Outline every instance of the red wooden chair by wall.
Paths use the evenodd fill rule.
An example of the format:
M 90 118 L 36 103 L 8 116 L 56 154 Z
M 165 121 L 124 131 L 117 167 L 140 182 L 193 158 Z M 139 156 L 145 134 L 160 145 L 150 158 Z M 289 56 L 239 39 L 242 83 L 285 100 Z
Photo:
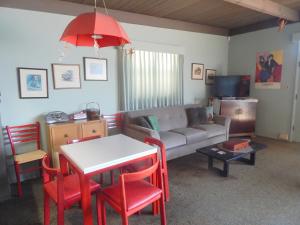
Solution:
M 95 135 L 97 136 L 93 136 L 76 139 L 70 140 L 67 141 L 67 144 L 71 144 L 75 143 L 82 142 L 95 139 L 100 138 L 102 137 L 99 135 Z M 114 183 L 114 174 L 112 169 L 110 172 L 111 185 L 112 184 Z M 100 183 L 103 183 L 103 174 L 100 174 Z
M 6 129 L 10 144 L 13 157 L 15 170 L 18 189 L 18 195 L 22 198 L 23 194 L 20 178 L 20 174 L 32 172 L 37 170 L 41 170 L 41 161 L 45 154 L 45 151 L 41 150 L 40 135 L 40 126 L 39 122 L 35 122 L 37 123 L 17 126 L 6 126 Z M 31 142 L 36 145 L 31 151 L 24 153 L 18 154 L 16 149 L 18 145 L 26 143 L 30 143 Z M 31 167 L 27 169 L 21 169 L 21 165 L 32 162 L 34 161 L 39 161 L 39 166 Z
M 104 189 L 103 190 L 100 196 L 101 201 L 101 207 L 97 206 L 101 209 L 101 215 L 102 225 L 106 225 L 106 221 L 105 202 L 112 206 L 112 208 L 122 216 L 122 225 L 128 225 L 128 217 L 138 212 L 142 209 L 151 204 L 158 201 L 160 202 L 160 209 L 161 225 L 166 225 L 166 220 L 165 207 L 163 186 L 162 175 L 161 171 L 160 160 L 159 160 L 151 166 L 144 170 L 132 173 L 124 173 L 119 176 L 119 183 Z M 144 179 L 151 176 L 156 173 L 157 177 L 158 177 L 157 186 L 155 186 L 149 182 Z
M 164 192 L 165 200 L 169 202 L 170 197 L 169 190 L 168 171 L 167 166 L 166 153 L 166 149 L 165 144 L 161 141 L 157 139 L 150 137 L 145 137 L 144 142 L 150 145 L 156 146 L 160 149 L 158 151 L 160 156 L 161 162 L 163 181 Z M 133 172 L 141 170 L 146 168 L 152 165 L 152 161 L 150 160 L 145 160 L 147 161 L 143 161 L 126 166 L 121 169 L 122 172 Z
M 50 168 L 50 160 L 47 154 L 42 161 L 43 172 L 44 194 L 44 225 L 50 225 L 50 199 L 56 204 L 57 208 L 57 225 L 64 225 L 64 210 L 69 208 L 76 203 L 79 203 L 81 199 L 81 193 L 79 179 L 77 173 L 69 175 L 68 170 L 67 160 L 61 155 L 59 156 L 60 162 L 60 168 Z M 100 185 L 90 179 L 90 191 L 97 194 L 97 201 L 99 201 L 98 206 L 100 203 L 100 195 L 98 191 L 100 189 Z M 100 214 L 100 209 L 97 209 L 97 215 L 101 215 Z M 101 217 L 98 216 L 98 225 L 99 223 Z

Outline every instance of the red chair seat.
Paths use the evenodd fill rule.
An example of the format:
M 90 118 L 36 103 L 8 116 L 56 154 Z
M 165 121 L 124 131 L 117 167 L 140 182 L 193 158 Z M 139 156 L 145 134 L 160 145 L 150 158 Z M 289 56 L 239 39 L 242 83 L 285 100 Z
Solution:
M 81 197 L 80 182 L 77 174 L 72 174 L 74 175 L 69 175 L 64 177 L 63 187 L 64 189 L 64 199 L 68 204 L 69 205 L 74 203 L 80 201 Z M 58 202 L 57 191 L 57 182 L 58 181 L 54 180 L 50 182 L 43 185 L 45 190 L 49 195 L 56 203 Z M 92 180 L 90 180 L 90 188 L 91 192 L 94 192 L 100 188 L 100 185 Z
M 132 182 L 129 182 L 125 184 L 126 192 L 126 198 L 128 210 L 132 210 L 133 209 L 144 204 L 148 204 L 149 200 L 156 198 L 159 198 L 162 192 L 162 190 L 152 185 L 148 182 L 144 181 L 136 181 Z M 121 205 L 121 199 L 120 186 L 118 185 L 114 185 L 104 189 L 102 193 L 118 205 Z

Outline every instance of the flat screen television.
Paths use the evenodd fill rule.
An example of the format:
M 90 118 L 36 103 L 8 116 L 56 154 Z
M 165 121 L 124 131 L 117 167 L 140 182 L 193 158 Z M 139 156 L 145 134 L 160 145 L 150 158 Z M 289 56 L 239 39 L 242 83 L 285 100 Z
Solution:
M 214 84 L 213 89 L 213 93 L 215 97 L 249 97 L 250 93 L 250 75 L 227 75 L 225 76 L 215 76 Z

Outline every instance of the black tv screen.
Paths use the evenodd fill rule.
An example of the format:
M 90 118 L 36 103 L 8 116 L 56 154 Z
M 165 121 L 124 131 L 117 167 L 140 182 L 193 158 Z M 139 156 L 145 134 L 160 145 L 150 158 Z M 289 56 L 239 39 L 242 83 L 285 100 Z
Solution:
M 250 76 L 248 75 L 243 76 L 235 75 L 229 75 L 227 76 L 216 76 L 214 82 L 214 96 L 219 97 L 249 97 L 250 81 Z

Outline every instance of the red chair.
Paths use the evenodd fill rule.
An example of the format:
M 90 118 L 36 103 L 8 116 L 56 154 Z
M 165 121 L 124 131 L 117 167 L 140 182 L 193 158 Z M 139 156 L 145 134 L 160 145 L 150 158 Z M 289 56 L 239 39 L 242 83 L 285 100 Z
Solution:
M 37 170 L 41 170 L 41 166 L 30 167 L 26 169 L 21 169 L 20 165 L 35 161 L 39 161 L 39 165 L 41 164 L 41 160 L 46 155 L 45 151 L 41 150 L 40 135 L 40 126 L 39 122 L 35 122 L 37 123 L 17 126 L 6 126 L 6 129 L 10 143 L 12 153 L 13 157 L 17 183 L 18 189 L 18 193 L 19 197 L 23 197 L 23 193 L 20 178 L 20 174 L 32 172 Z M 21 154 L 17 154 L 16 147 L 20 144 L 27 143 L 31 143 L 35 143 L 35 147 L 31 151 Z
M 145 137 L 144 142 L 150 145 L 157 146 L 159 149 L 159 153 L 161 161 L 161 167 L 163 179 L 163 183 L 165 200 L 168 202 L 170 198 L 169 189 L 168 172 L 166 158 L 166 149 L 165 144 L 161 141 L 157 139 L 150 137 Z M 150 160 L 146 160 L 141 162 L 136 163 L 126 166 L 121 169 L 122 172 L 133 172 L 141 170 L 146 168 L 152 165 L 152 161 Z
M 70 140 L 67 140 L 67 144 L 71 144 L 75 143 L 82 142 L 95 139 L 100 138 L 102 137 L 99 135 L 97 135 L 95 136 L 86 137 L 82 138 Z M 110 172 L 111 184 L 114 184 L 114 174 L 112 169 Z M 103 174 L 100 174 L 100 183 L 103 183 Z
M 76 203 L 79 203 L 81 200 L 81 194 L 79 178 L 77 174 L 68 175 L 67 167 L 68 169 L 67 160 L 61 155 L 59 156 L 60 162 L 60 168 L 49 168 L 50 162 L 48 155 L 45 155 L 42 161 L 43 171 L 44 195 L 44 225 L 50 225 L 50 199 L 56 204 L 57 208 L 57 225 L 64 225 L 64 210 L 69 208 Z M 91 193 L 97 192 L 97 201 L 101 202 L 100 201 L 100 196 L 98 190 L 100 189 L 100 185 L 90 179 L 90 189 Z M 101 215 L 100 214 L 100 209 L 97 208 L 97 215 Z M 98 216 L 98 225 L 101 218 Z M 99 205 L 100 203 L 96 204 Z
M 102 225 L 106 225 L 106 216 L 105 207 L 104 203 L 106 202 L 114 208 L 122 217 L 122 225 L 128 225 L 128 217 L 138 212 L 142 209 L 151 204 L 159 200 L 160 204 L 160 209 L 161 225 L 166 225 L 166 220 L 165 207 L 163 187 L 162 176 L 161 172 L 160 161 L 158 160 L 154 165 L 144 170 L 132 173 L 125 173 L 120 175 L 118 184 L 109 187 L 103 190 L 100 197 L 101 206 L 97 208 L 101 208 L 101 215 Z M 156 174 L 158 178 L 157 186 L 155 186 L 149 182 L 144 179 L 153 175 Z

